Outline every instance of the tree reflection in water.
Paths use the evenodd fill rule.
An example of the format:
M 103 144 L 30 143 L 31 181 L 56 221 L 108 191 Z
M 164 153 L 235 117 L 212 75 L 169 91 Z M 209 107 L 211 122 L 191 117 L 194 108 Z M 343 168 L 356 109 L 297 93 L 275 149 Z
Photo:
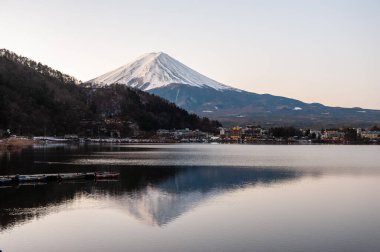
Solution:
M 119 181 L 114 181 L 71 183 L 51 183 L 43 185 L 33 185 L 14 187 L 0 188 L 0 224 L 2 230 L 10 228 L 15 225 L 20 225 L 29 220 L 64 209 L 64 205 L 84 197 L 94 197 L 100 200 L 106 197 L 114 202 L 119 207 L 135 217 L 151 225 L 165 225 L 203 202 L 207 199 L 223 193 L 260 184 L 270 184 L 291 181 L 301 177 L 302 173 L 284 169 L 257 168 L 247 167 L 177 167 L 131 166 L 112 167 L 121 173 Z M 90 166 L 85 168 L 91 170 Z

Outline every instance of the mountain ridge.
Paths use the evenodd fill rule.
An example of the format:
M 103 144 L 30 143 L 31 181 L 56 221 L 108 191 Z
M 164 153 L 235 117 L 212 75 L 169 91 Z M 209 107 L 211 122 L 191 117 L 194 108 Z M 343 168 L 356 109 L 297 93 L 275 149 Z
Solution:
M 369 126 L 380 123 L 380 110 L 358 108 L 330 107 L 316 102 L 308 103 L 295 99 L 267 94 L 259 94 L 234 88 L 210 79 L 186 66 L 177 60 L 164 53 L 152 53 L 141 56 L 137 60 L 91 80 L 85 83 L 92 83 L 104 86 L 116 83 L 127 85 L 157 95 L 174 103 L 178 106 L 198 115 L 216 119 L 228 125 L 248 123 L 252 123 L 265 125 L 311 127 L 362 126 Z M 175 71 L 178 67 L 182 71 Z M 187 79 L 186 76 L 194 76 Z
M 4 48 L 0 48 L 0 57 L 7 59 L 16 63 L 18 63 L 30 68 L 40 73 L 50 77 L 59 79 L 60 80 L 65 83 L 81 84 L 82 82 L 74 77 L 63 73 L 39 62 L 37 62 L 26 57 L 17 54 Z

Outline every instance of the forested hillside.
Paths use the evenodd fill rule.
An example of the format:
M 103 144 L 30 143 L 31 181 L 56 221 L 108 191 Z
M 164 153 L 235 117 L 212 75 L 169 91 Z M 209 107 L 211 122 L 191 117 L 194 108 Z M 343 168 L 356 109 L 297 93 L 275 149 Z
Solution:
M 0 129 L 10 129 L 14 134 L 33 135 L 40 135 L 45 134 L 50 135 L 77 134 L 90 136 L 101 135 L 107 136 L 112 132 L 119 132 L 124 136 L 144 132 L 152 132 L 161 128 L 187 128 L 209 131 L 213 130 L 220 125 L 218 122 L 200 118 L 183 110 L 161 98 L 136 90 L 124 86 L 114 85 L 102 88 L 94 88 L 90 86 L 79 86 L 79 81 L 72 77 L 64 74 L 45 65 L 20 56 L 5 49 L 0 49 Z

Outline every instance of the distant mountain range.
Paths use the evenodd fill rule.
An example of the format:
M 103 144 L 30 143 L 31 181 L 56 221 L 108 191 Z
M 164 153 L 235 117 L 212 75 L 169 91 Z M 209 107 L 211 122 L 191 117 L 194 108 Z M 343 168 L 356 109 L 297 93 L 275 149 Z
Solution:
M 249 123 L 261 124 L 262 126 L 283 125 L 290 125 L 304 127 L 369 126 L 380 123 L 380 110 L 363 109 L 358 107 L 352 108 L 331 107 L 316 103 L 307 103 L 294 99 L 266 94 L 260 94 L 249 92 L 228 86 L 211 79 L 186 66 L 163 52 L 145 54 L 134 61 L 117 69 L 85 82 L 99 86 L 105 86 L 117 83 L 142 90 L 162 97 L 191 112 L 219 120 L 227 125 Z
M 214 131 L 220 124 L 205 118 L 199 118 L 196 114 L 191 114 L 164 99 L 125 85 L 108 85 L 104 87 L 82 86 L 78 80 L 42 64 L 4 49 L 0 49 L 0 137 L 2 130 L 10 129 L 13 133 L 25 135 L 61 135 L 69 133 L 95 137 L 100 136 L 127 136 L 141 132 L 152 133 L 159 129 L 179 129 L 183 128 L 198 129 L 205 131 Z

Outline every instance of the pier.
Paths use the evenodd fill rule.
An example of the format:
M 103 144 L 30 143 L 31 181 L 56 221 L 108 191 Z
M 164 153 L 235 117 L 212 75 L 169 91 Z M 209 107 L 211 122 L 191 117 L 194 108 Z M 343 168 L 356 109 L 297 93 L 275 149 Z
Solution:
M 14 175 L 0 176 L 0 186 L 7 186 L 23 184 L 38 183 L 58 182 L 65 181 L 69 181 L 92 180 L 96 180 L 117 179 L 120 174 L 116 172 L 87 172 L 85 173 L 67 173 L 45 174 L 19 175 Z

